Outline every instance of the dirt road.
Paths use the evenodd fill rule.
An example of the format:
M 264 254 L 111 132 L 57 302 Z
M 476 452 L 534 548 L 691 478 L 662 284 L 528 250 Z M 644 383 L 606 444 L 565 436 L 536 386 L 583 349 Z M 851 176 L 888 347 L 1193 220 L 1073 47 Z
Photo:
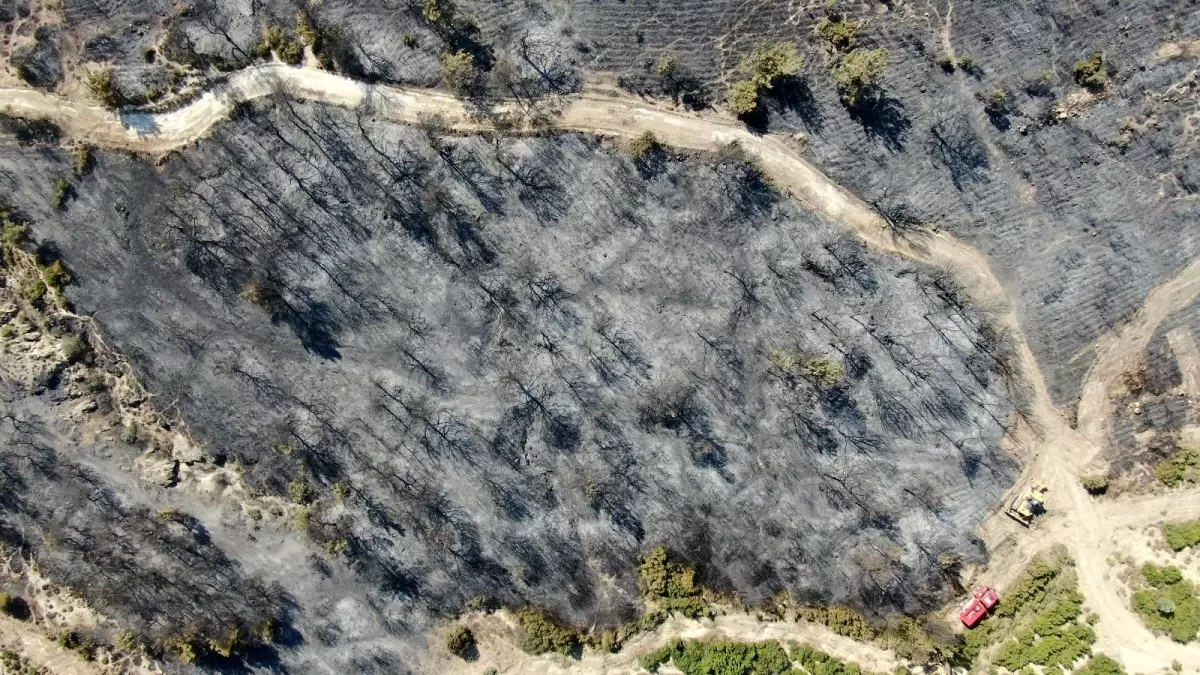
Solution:
M 1135 500 L 1097 503 L 1080 487 L 1079 475 L 1107 441 L 1109 391 L 1144 348 L 1157 325 L 1200 295 L 1200 259 L 1150 294 L 1141 312 L 1097 343 L 1095 361 L 1084 382 L 1075 430 L 1052 404 L 1042 373 L 1029 349 L 1005 291 L 981 253 L 943 233 L 924 233 L 912 238 L 896 237 L 871 207 L 832 181 L 776 137 L 753 135 L 735 121 L 716 113 L 696 114 L 660 107 L 616 93 L 586 92 L 566 99 L 553 125 L 559 129 L 628 139 L 650 129 L 660 141 L 679 148 L 710 150 L 735 141 L 756 158 L 775 186 L 855 231 L 874 250 L 924 262 L 950 270 L 977 303 L 1009 309 L 1002 319 L 1016 336 L 1019 372 L 1028 380 L 1033 396 L 1031 420 L 1036 433 L 1022 433 L 1013 450 L 1027 459 L 1024 477 L 1040 476 L 1051 487 L 1053 513 L 1041 530 L 1015 533 L 1000 521 L 984 525 L 985 541 L 994 546 L 1002 537 L 1018 541 L 992 561 L 1000 576 L 1054 543 L 1065 543 L 1078 563 L 1081 588 L 1091 609 L 1100 615 L 1098 649 L 1121 659 L 1129 670 L 1147 672 L 1167 667 L 1176 659 L 1189 669 L 1200 670 L 1200 648 L 1187 648 L 1150 634 L 1118 594 L 1107 559 L 1110 552 L 1102 544 L 1113 523 L 1146 524 L 1158 521 L 1161 511 L 1192 512 L 1195 493 L 1158 497 L 1153 504 Z M 368 106 L 373 115 L 411 125 L 432 114 L 441 115 L 453 129 L 464 132 L 482 131 L 487 125 L 471 119 L 459 101 L 443 92 L 395 87 L 371 86 L 316 69 L 267 64 L 240 71 L 187 106 L 162 115 L 116 114 L 99 107 L 24 89 L 0 89 L 0 100 L 22 114 L 53 117 L 68 134 L 105 146 L 158 154 L 193 143 L 229 116 L 238 103 L 277 94 L 347 107 Z M 730 636 L 745 639 L 752 636 L 735 629 Z

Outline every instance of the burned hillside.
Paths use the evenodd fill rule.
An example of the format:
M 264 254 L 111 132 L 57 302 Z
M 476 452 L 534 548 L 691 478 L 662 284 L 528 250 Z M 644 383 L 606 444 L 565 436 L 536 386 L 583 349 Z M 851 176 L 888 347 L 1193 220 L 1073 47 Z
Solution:
M 71 159 L 46 147 L 3 147 L 5 199 L 24 210 L 38 244 L 73 270 L 69 298 L 134 365 L 159 405 L 179 416 L 214 465 L 241 466 L 251 489 L 299 503 L 301 534 L 331 553 L 332 561 L 279 560 L 274 579 L 297 605 L 296 628 L 309 647 L 285 658 L 345 661 L 355 644 L 393 645 L 480 595 L 544 606 L 577 623 L 613 623 L 637 611 L 634 565 L 639 554 L 660 543 L 700 567 L 703 583 L 757 600 L 785 589 L 810 602 L 845 602 L 874 614 L 923 611 L 945 597 L 948 566 L 984 557 L 972 531 L 1011 483 L 1015 466 L 1000 452 L 1000 438 L 1014 409 L 1007 337 L 939 271 L 872 255 L 840 227 L 777 195 L 735 147 L 715 156 L 686 157 L 658 148 L 636 161 L 583 135 L 523 140 L 447 137 L 433 119 L 420 130 L 380 123 L 363 113 L 279 100 L 245 107 L 209 139 L 155 164 L 105 152 L 60 206 L 50 188 Z M 246 543 L 250 557 L 281 555 Z

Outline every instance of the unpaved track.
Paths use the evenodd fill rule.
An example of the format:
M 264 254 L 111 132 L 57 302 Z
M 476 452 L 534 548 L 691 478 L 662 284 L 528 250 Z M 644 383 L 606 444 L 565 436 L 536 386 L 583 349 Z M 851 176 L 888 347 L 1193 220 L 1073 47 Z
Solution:
M 1000 573 L 1055 543 L 1065 543 L 1078 563 L 1081 590 L 1100 617 L 1098 649 L 1120 658 L 1131 671 L 1154 671 L 1177 660 L 1190 670 L 1200 671 L 1200 648 L 1187 648 L 1150 634 L 1117 593 L 1106 559 L 1110 552 L 1099 545 L 1114 523 L 1147 524 L 1158 521 L 1160 511 L 1191 512 L 1195 494 L 1167 495 L 1153 501 L 1110 501 L 1099 506 L 1081 488 L 1078 477 L 1107 441 L 1109 391 L 1141 353 L 1157 325 L 1200 295 L 1200 259 L 1150 294 L 1141 312 L 1096 343 L 1095 360 L 1085 379 L 1077 412 L 1078 430 L 1072 428 L 1053 405 L 1040 369 L 1026 342 L 1005 291 L 981 253 L 943 233 L 924 233 L 910 238 L 896 237 L 872 208 L 831 180 L 776 137 L 751 135 L 741 124 L 716 114 L 692 114 L 655 106 L 627 96 L 585 93 L 567 98 L 553 124 L 559 129 L 628 139 L 650 129 L 660 141 L 679 148 L 711 150 L 735 141 L 756 158 L 775 186 L 855 231 L 873 250 L 913 259 L 950 270 L 977 304 L 1006 310 L 1001 319 L 1016 337 L 1019 372 L 1028 380 L 1032 393 L 1031 420 L 1037 433 L 1013 450 L 1028 458 L 1023 478 L 1040 477 L 1052 488 L 1052 515 L 1040 530 L 1019 533 L 1020 544 L 992 564 Z M 129 114 L 120 117 L 102 108 L 24 89 L 0 89 L 0 103 L 24 114 L 52 116 L 69 134 L 105 146 L 159 154 L 192 144 L 229 116 L 237 103 L 283 92 L 292 97 L 348 107 L 368 106 L 372 115 L 412 125 L 431 115 L 441 115 L 454 130 L 469 132 L 487 130 L 487 124 L 472 120 L 458 100 L 442 92 L 394 87 L 370 86 L 320 70 L 269 64 L 242 70 L 186 107 L 159 115 Z M 983 531 L 1004 534 L 1012 529 L 990 523 Z M 734 626 L 728 637 L 753 638 Z

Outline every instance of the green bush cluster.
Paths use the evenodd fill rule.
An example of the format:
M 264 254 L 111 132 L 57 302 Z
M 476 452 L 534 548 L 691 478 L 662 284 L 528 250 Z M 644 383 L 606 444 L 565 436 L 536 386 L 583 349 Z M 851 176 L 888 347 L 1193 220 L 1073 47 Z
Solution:
M 641 558 L 638 566 L 639 588 L 644 597 L 655 602 L 659 609 L 668 612 L 675 612 L 693 619 L 712 615 L 712 610 L 702 596 L 702 589 L 695 583 L 695 571 L 692 566 L 679 564 L 670 560 L 665 547 L 660 546 L 653 549 Z
M 875 628 L 864 615 L 848 607 L 840 606 L 819 607 L 813 606 L 802 606 L 796 610 L 796 620 L 802 620 L 823 625 L 839 635 L 861 641 L 869 641 L 875 639 L 878 633 Z
M 54 206 L 59 209 L 63 209 L 71 195 L 72 191 L 72 185 L 70 181 L 65 178 L 59 178 L 55 183 Z
M 826 388 L 834 387 L 841 383 L 844 376 L 844 369 L 841 363 L 825 357 L 811 357 L 804 363 L 803 370 L 805 375 L 816 382 L 820 386 Z
M 266 39 L 264 44 L 269 50 L 274 52 L 282 62 L 291 65 L 298 65 L 303 59 L 303 45 L 286 29 L 281 26 L 274 26 L 268 29 Z
M 1195 483 L 1200 482 L 1200 449 L 1187 447 L 1180 450 L 1167 459 L 1157 465 L 1154 470 L 1156 476 L 1165 486 L 1174 487 L 1184 483 Z
M 521 629 L 519 647 L 525 652 L 535 655 L 552 652 L 564 655 L 570 655 L 580 647 L 580 639 L 575 631 L 565 627 L 545 611 L 532 607 L 525 607 L 515 612 L 514 617 Z
M 1075 672 L 1075 675 L 1125 675 L 1125 672 L 1119 663 L 1107 656 L 1102 654 L 1098 654 L 1090 659 L 1087 663 Z
M 476 642 L 473 632 L 466 626 L 459 625 L 452 628 L 448 634 L 446 640 L 446 647 L 453 654 L 465 660 L 474 655 Z
M 13 222 L 6 217 L 3 222 L 3 229 L 2 236 L 4 243 L 13 246 L 19 246 L 25 242 L 28 238 L 29 228 L 25 225 Z
M 879 79 L 885 71 L 889 62 L 890 54 L 885 48 L 870 50 L 859 48 L 848 53 L 834 72 L 834 79 L 838 87 L 840 96 L 844 103 L 851 106 L 857 105 L 873 95 L 878 88 Z
M 1200 544 L 1200 520 L 1195 520 L 1176 523 L 1167 523 L 1162 525 L 1162 531 L 1169 546 L 1176 551 L 1180 551 L 1186 548 Z
M 103 105 L 110 108 L 116 108 L 121 106 L 125 100 L 123 95 L 120 91 L 111 68 L 106 67 L 88 72 L 85 77 L 85 84 L 88 90 L 95 99 Z
M 645 159 L 653 152 L 661 146 L 652 131 L 647 130 L 630 141 L 628 148 L 629 155 L 635 160 L 641 160 Z
M 856 45 L 858 24 L 840 17 L 825 18 L 818 26 L 818 34 L 835 48 L 840 51 L 847 51 Z
M 1045 599 L 1051 582 L 1063 572 L 1062 562 L 1037 557 L 1031 563 L 1029 568 L 1025 574 L 1005 595 L 995 612 L 998 617 L 1014 617 L 1024 608 L 1028 605 L 1037 605 Z
M 958 643 L 937 638 L 927 630 L 925 622 L 917 618 L 905 616 L 892 619 L 876 640 L 885 647 L 893 651 L 896 655 L 917 663 L 943 662 L 954 659 L 957 651 L 960 647 Z
M 771 89 L 781 78 L 797 74 L 803 66 L 804 60 L 798 55 L 794 45 L 785 42 L 760 43 L 748 58 L 741 63 L 740 70 L 748 77 L 735 83 L 731 89 L 730 100 L 731 106 L 736 114 L 745 115 L 754 112 L 758 107 L 760 94 Z
M 625 623 L 614 630 L 606 630 L 599 633 L 586 633 L 579 638 L 587 646 L 605 652 L 614 652 L 619 651 L 626 641 L 635 635 L 656 629 L 664 623 L 669 617 L 669 612 L 661 610 L 655 610 L 643 614 L 637 619 Z
M 47 288 L 43 280 L 39 278 L 34 280 L 23 289 L 23 293 L 27 301 L 32 305 L 39 305 L 45 296 Z
M 1142 567 L 1142 577 L 1149 587 L 1136 591 L 1133 597 L 1133 607 L 1150 629 L 1159 634 L 1169 635 L 1175 642 L 1186 643 L 1195 640 L 1200 632 L 1200 601 L 1197 597 L 1194 583 L 1184 577 L 1179 569 L 1171 566 L 1159 567 L 1150 562 Z
M 693 567 L 679 564 L 671 561 L 665 547 L 659 545 L 640 558 L 638 570 L 639 589 L 643 596 L 650 598 L 681 598 L 700 595 L 700 590 L 695 583 L 695 571 Z
M 70 336 L 63 341 L 62 346 L 62 352 L 67 361 L 74 363 L 81 361 L 86 357 L 89 351 L 89 346 L 84 340 L 77 336 Z
M 846 663 L 808 645 L 792 645 L 790 652 L 791 660 L 798 662 L 811 675 L 859 675 L 863 672 L 857 664 Z
M 422 10 L 422 15 L 425 20 L 436 27 L 443 28 L 449 28 L 453 26 L 457 20 L 457 9 L 452 0 L 425 0 Z
M 1004 644 L 994 661 L 994 665 L 1016 672 L 1030 665 L 1040 665 L 1047 668 L 1059 667 L 1064 671 L 1069 671 L 1076 662 L 1089 654 L 1096 639 L 1095 633 L 1092 628 L 1083 624 L 1074 623 L 1058 628 L 1046 635 L 1036 634 L 1031 630 L 1020 631 L 1015 640 Z
M 777 675 L 791 670 L 791 661 L 785 649 L 777 642 L 744 643 L 723 641 L 691 641 L 675 640 L 667 645 L 644 656 L 640 664 L 652 673 L 658 673 L 659 667 L 669 662 L 686 675 Z
M 1091 627 L 1078 621 L 1082 615 L 1083 596 L 1072 587 L 1064 596 L 1034 617 L 1029 627 L 1018 632 L 1015 640 L 1005 643 L 996 657 L 994 664 L 1015 672 L 1031 664 L 1047 667 L 1058 666 L 1066 670 L 1083 657 L 1089 654 L 1097 637 Z
M 1082 86 L 1095 89 L 1103 87 L 1105 83 L 1104 55 L 1102 51 L 1094 51 L 1088 58 L 1079 60 L 1073 65 L 1072 73 L 1076 82 Z

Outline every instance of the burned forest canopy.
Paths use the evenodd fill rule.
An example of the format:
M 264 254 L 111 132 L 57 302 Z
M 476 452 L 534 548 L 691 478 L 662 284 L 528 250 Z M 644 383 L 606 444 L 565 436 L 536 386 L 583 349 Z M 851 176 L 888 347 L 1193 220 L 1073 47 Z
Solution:
M 73 158 L 45 147 L 0 147 L 7 199 L 23 210 L 42 249 L 53 249 L 75 274 L 69 294 L 77 312 L 95 316 L 106 339 L 130 358 L 158 402 L 169 402 L 214 463 L 242 465 L 249 488 L 302 504 L 300 530 L 335 561 L 285 559 L 264 544 L 240 543 L 223 553 L 253 566 L 287 603 L 301 633 L 329 649 L 367 634 L 411 636 L 483 593 L 509 605 L 536 604 L 578 623 L 614 623 L 639 612 L 636 557 L 658 544 L 699 565 L 702 583 L 757 601 L 785 589 L 810 602 L 851 604 L 873 614 L 926 611 L 945 598 L 947 563 L 983 560 L 974 529 L 1012 481 L 1016 469 L 999 447 L 1013 404 L 1007 339 L 939 271 L 871 254 L 843 228 L 779 196 L 737 150 L 688 159 L 658 147 L 636 161 L 579 134 L 538 139 L 460 138 L 374 121 L 355 112 L 282 100 L 241 108 L 233 121 L 158 166 L 125 154 L 97 153 L 92 170 L 61 207 L 47 189 Z

